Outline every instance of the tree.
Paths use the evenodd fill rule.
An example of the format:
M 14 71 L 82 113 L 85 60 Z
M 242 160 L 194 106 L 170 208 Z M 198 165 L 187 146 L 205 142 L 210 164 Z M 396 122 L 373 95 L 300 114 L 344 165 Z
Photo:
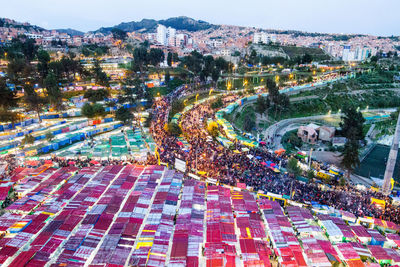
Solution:
M 342 108 L 343 115 L 341 116 L 341 120 L 340 124 L 342 135 L 346 137 L 347 139 L 351 139 L 360 141 L 364 141 L 363 125 L 365 121 L 364 117 L 363 117 L 361 112 L 356 110 L 357 109 L 353 106 L 347 105 Z
M 256 65 L 258 63 L 258 59 L 257 52 L 254 50 L 252 50 L 250 55 L 248 59 L 248 63 L 252 65 Z
M 112 34 L 114 39 L 120 40 L 124 41 L 127 37 L 127 33 L 126 32 L 122 30 L 117 28 L 113 28 L 111 31 Z
M 25 85 L 24 90 L 24 99 L 28 110 L 31 110 L 36 112 L 38 116 L 39 122 L 43 122 L 40 116 L 40 113 L 45 103 L 46 104 L 47 103 L 46 99 L 38 95 L 35 91 L 32 85 L 30 83 Z
M 31 71 L 31 66 L 24 61 L 24 59 L 20 58 L 11 58 L 7 66 L 7 72 L 8 76 L 13 83 L 15 84 L 19 84 L 21 78 L 26 77 L 28 77 Z
M 48 64 L 50 60 L 50 56 L 48 52 L 44 50 L 39 50 L 37 55 L 38 61 L 37 68 L 42 80 L 47 76 L 49 68 Z
M 255 121 L 254 116 L 252 116 L 248 114 L 247 114 L 244 119 L 243 126 L 243 127 L 246 132 L 249 132 L 253 130 L 253 129 L 256 125 Z
M 7 110 L 13 107 L 16 107 L 17 105 L 17 100 L 15 91 L 13 91 L 7 86 L 6 81 L 5 79 L 0 77 L 0 109 L 3 110 Z
M 35 136 L 34 138 L 31 134 L 26 134 L 28 135 L 25 135 L 21 142 L 22 145 L 29 144 L 33 144 L 35 140 Z
M 215 122 L 213 121 L 209 123 L 207 127 L 207 130 L 211 137 L 212 136 L 214 138 L 218 137 L 219 133 L 218 124 Z
M 92 118 L 96 115 L 94 115 L 94 111 L 92 105 L 90 103 L 86 103 L 82 106 L 81 110 L 81 114 L 86 117 L 88 118 Z
M 105 115 L 106 113 L 104 108 L 103 105 L 96 103 L 92 104 L 88 103 L 85 103 L 81 110 L 82 115 L 88 118 L 101 117 Z
M 348 138 L 350 139 L 347 139 L 345 144 L 344 149 L 341 155 L 342 157 L 341 164 L 347 171 L 347 178 L 349 179 L 352 171 L 359 166 L 360 162 L 359 155 L 359 150 L 360 146 L 359 145 L 359 141 L 354 139 Z
M 215 67 L 220 71 L 228 71 L 230 66 L 229 65 L 228 61 L 227 61 L 223 58 L 222 57 L 218 57 L 214 62 L 215 62 Z
M 53 73 L 49 73 L 45 79 L 44 82 L 47 92 L 47 96 L 50 103 L 58 109 L 62 106 L 62 94 L 58 84 L 55 76 Z
M 84 96 L 85 99 L 86 97 L 89 101 L 93 102 L 102 101 L 109 96 L 109 94 L 108 90 L 102 89 L 94 90 L 90 89 L 90 90 L 85 91 Z
M 170 81 L 170 74 L 168 70 L 167 70 L 165 74 L 165 83 L 168 85 Z
M 93 74 L 95 78 L 96 83 L 97 83 L 103 86 L 109 87 L 109 79 L 107 75 L 102 69 L 98 60 L 95 60 L 93 68 Z
M 339 185 L 341 186 L 345 186 L 346 184 L 346 179 L 343 177 L 342 176 L 339 180 Z
M 119 107 L 121 108 L 118 108 L 115 114 L 115 119 L 120 121 L 124 123 L 124 124 L 128 124 L 129 122 L 133 120 L 133 115 L 128 109 L 124 107 Z
M 106 114 L 104 106 L 100 104 L 96 103 L 94 104 L 93 105 L 93 110 L 96 117 L 102 117 Z
M 270 104 L 269 99 L 264 97 L 261 95 L 259 95 L 256 102 L 256 112 L 260 114 L 264 114 L 267 109 L 269 108 Z
M 211 103 L 211 108 L 213 109 L 217 109 L 223 107 L 223 102 L 221 97 L 218 97 L 216 100 Z
M 122 87 L 122 95 L 121 93 L 118 97 L 120 103 L 125 103 L 134 104 L 138 98 L 138 96 L 136 92 L 136 82 L 132 79 L 128 79 L 130 78 L 126 79 L 124 84 Z
M 313 59 L 311 55 L 307 53 L 303 55 L 302 59 L 302 63 L 307 64 L 311 63 Z
M 271 101 L 272 102 L 276 104 L 279 93 L 279 89 L 277 87 L 275 82 L 271 79 L 267 79 L 266 84 L 267 90 L 268 88 L 269 97 Z
M 315 177 L 315 174 L 313 170 L 311 170 L 311 169 L 307 171 L 307 178 L 309 179 L 309 183 L 313 183 L 312 182 Z
M 140 75 L 143 75 L 144 67 L 147 65 L 148 61 L 148 55 L 147 48 L 143 46 L 141 46 L 139 47 L 134 49 L 133 54 L 134 59 L 133 62 L 132 67 L 134 68 L 138 68 L 140 71 Z
M 54 138 L 55 137 L 53 133 L 49 131 L 47 133 L 46 131 L 45 137 L 47 141 L 51 142 Z
M 220 72 L 219 70 L 215 68 L 215 69 L 212 70 L 211 76 L 213 81 L 216 87 L 217 83 L 217 82 L 219 78 Z
M 174 136 L 178 136 L 182 134 L 182 131 L 179 125 L 173 122 L 171 122 L 166 125 L 166 126 L 168 133 Z
M 176 99 L 178 100 L 173 101 L 171 105 L 171 109 L 170 114 L 173 115 L 177 113 L 182 111 L 184 108 L 185 107 L 183 101 L 180 99 Z
M 149 63 L 153 65 L 153 66 L 157 66 L 160 63 L 164 61 L 164 53 L 161 49 L 155 48 L 151 48 L 149 52 L 148 57 Z
M 289 173 L 293 175 L 295 177 L 299 176 L 301 174 L 301 170 L 298 164 L 298 160 L 296 158 L 292 157 L 288 160 L 287 167 L 287 169 Z
M 167 57 L 167 62 L 168 66 L 172 66 L 172 56 L 171 52 L 168 52 Z

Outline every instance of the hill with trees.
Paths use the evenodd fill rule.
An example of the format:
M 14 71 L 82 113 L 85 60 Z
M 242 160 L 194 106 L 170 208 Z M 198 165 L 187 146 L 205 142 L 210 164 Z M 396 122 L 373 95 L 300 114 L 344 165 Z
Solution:
M 218 28 L 219 26 L 211 24 L 207 22 L 201 20 L 197 20 L 183 16 L 177 17 L 169 18 L 165 20 L 143 19 L 138 22 L 133 21 L 131 22 L 124 22 L 119 24 L 112 27 L 102 27 L 95 32 L 99 32 L 107 34 L 111 32 L 113 28 L 116 28 L 127 32 L 138 31 L 148 32 L 156 30 L 158 23 L 165 26 L 174 28 L 178 30 L 197 31 L 204 30 L 212 28 Z

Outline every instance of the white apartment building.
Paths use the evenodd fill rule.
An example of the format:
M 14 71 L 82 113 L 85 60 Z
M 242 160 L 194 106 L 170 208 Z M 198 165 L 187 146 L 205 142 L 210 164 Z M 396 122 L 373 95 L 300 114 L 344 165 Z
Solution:
M 39 34 L 29 33 L 25 33 L 26 36 L 31 39 L 39 39 L 43 38 L 43 35 Z
M 255 32 L 253 38 L 253 43 L 261 43 L 268 44 L 270 42 L 274 42 L 276 41 L 276 37 L 272 35 L 270 35 L 264 32 Z
M 361 61 L 366 60 L 371 53 L 371 49 L 367 47 L 360 48 L 362 47 L 357 47 L 353 50 L 352 50 L 350 45 L 347 45 L 343 46 L 342 60 L 345 61 Z
M 167 43 L 167 28 L 163 25 L 159 24 L 157 28 L 157 42 L 162 45 L 166 45 Z
M 158 43 L 165 46 L 175 46 L 177 45 L 176 38 L 176 29 L 169 27 L 168 28 L 163 25 L 161 25 L 159 24 L 157 28 L 157 43 Z

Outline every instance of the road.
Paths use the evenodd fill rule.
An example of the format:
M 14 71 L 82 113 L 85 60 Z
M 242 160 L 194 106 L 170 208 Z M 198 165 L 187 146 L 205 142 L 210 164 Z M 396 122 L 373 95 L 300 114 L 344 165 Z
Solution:
M 277 149 L 282 148 L 281 142 L 281 138 L 284 133 L 291 130 L 298 128 L 302 124 L 315 120 L 320 120 L 326 118 L 336 118 L 340 117 L 341 113 L 334 113 L 336 114 L 326 115 L 327 114 L 322 115 L 318 115 L 305 117 L 293 118 L 282 120 L 274 124 L 267 128 L 264 132 L 264 136 L 269 139 L 263 140 L 267 142 L 269 141 L 272 149 Z M 367 111 L 374 112 L 392 112 L 396 110 L 392 108 L 386 109 L 370 109 Z M 271 138 L 273 138 L 273 142 L 272 142 Z

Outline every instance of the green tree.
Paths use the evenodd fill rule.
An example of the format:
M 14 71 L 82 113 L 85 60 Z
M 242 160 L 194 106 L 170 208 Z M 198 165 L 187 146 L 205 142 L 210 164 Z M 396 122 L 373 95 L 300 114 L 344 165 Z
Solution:
M 347 105 L 342 108 L 343 115 L 341 116 L 341 120 L 340 124 L 342 135 L 349 139 L 360 141 L 364 141 L 365 135 L 364 137 L 363 127 L 365 120 L 361 112 L 357 110 L 354 106 Z
M 223 107 L 223 102 L 221 97 L 218 97 L 216 100 L 211 103 L 211 108 L 214 109 L 218 109 L 222 107 Z
M 353 170 L 358 167 L 360 163 L 359 154 L 359 150 L 360 146 L 359 145 L 359 141 L 355 139 L 351 138 L 347 139 L 345 144 L 344 149 L 341 155 L 342 156 L 341 163 L 341 164 L 347 171 L 346 175 L 349 180 L 350 176 L 350 175 Z
M 114 39 L 120 40 L 124 41 L 127 37 L 127 33 L 126 32 L 122 30 L 117 28 L 113 28 L 111 31 L 112 34 Z
M 160 63 L 164 61 L 164 53 L 161 49 L 155 48 L 151 48 L 149 52 L 148 57 L 149 63 L 153 65 L 153 66 L 157 66 Z
M 184 104 L 182 100 L 180 99 L 176 99 L 178 100 L 174 100 L 171 105 L 171 109 L 170 114 L 172 116 L 179 112 L 181 112 L 184 108 Z
M 289 173 L 293 175 L 295 177 L 299 176 L 301 173 L 302 172 L 298 164 L 298 160 L 296 158 L 292 157 L 288 160 L 287 167 L 287 169 Z
M 249 132 L 253 130 L 253 129 L 256 125 L 254 116 L 249 115 L 251 114 L 246 114 L 244 119 L 243 126 L 243 127 L 246 132 Z
M 90 90 L 85 91 L 84 96 L 85 99 L 86 97 L 89 101 L 93 102 L 102 101 L 109 96 L 109 91 L 105 89 L 101 89 L 93 90 L 90 89 Z
M 260 114 L 264 114 L 266 112 L 270 105 L 269 99 L 260 95 L 259 95 L 256 102 L 256 112 Z
M 216 68 L 215 67 L 212 71 L 211 76 L 215 86 L 216 86 L 220 75 L 220 71 Z
M 182 134 L 182 131 L 179 125 L 175 123 L 171 122 L 168 125 L 167 129 L 168 129 L 169 134 L 173 135 L 174 136 L 178 136 Z
M 102 117 L 106 114 L 105 109 L 103 105 L 98 103 L 94 103 L 93 106 L 92 106 L 95 117 Z
M 133 54 L 134 59 L 133 62 L 132 67 L 140 70 L 140 75 L 143 76 L 145 67 L 147 66 L 149 59 L 148 61 L 149 56 L 148 55 L 147 48 L 143 46 L 141 46 L 134 49 Z
M 54 138 L 55 137 L 53 133 L 49 131 L 47 133 L 46 131 L 45 137 L 47 141 L 51 142 Z
M 49 68 L 48 64 L 50 61 L 50 56 L 48 52 L 44 50 L 39 50 L 37 55 L 38 61 L 37 68 L 42 80 L 47 76 Z
M 103 86 L 109 87 L 109 79 L 107 75 L 102 69 L 98 60 L 95 60 L 93 68 L 93 74 L 95 78 L 96 83 L 97 83 Z
M 25 135 L 21 142 L 22 145 L 29 144 L 33 144 L 35 140 L 35 136 L 34 138 L 31 134 L 26 134 L 28 135 Z
M 170 52 L 168 52 L 167 57 L 167 62 L 168 66 L 172 66 L 172 53 Z
M 86 117 L 89 118 L 93 118 L 94 116 L 94 111 L 92 105 L 90 103 L 86 103 L 82 106 L 81 110 L 81 114 Z
M 119 107 L 121 108 L 118 108 L 115 114 L 115 119 L 120 121 L 124 123 L 124 124 L 128 124 L 129 122 L 133 120 L 133 115 L 128 109 L 124 107 Z
M 40 116 L 43 106 L 47 103 L 46 99 L 38 95 L 31 84 L 26 84 L 24 88 L 24 100 L 27 106 L 27 109 L 36 112 L 38 116 L 39 122 L 43 122 Z
M 12 91 L 7 85 L 5 79 L 4 79 L 0 77 L 0 121 L 11 121 L 13 124 L 17 119 L 18 114 L 15 112 L 11 109 L 17 106 L 17 97 L 15 91 Z
M 306 54 L 303 55 L 302 59 L 302 63 L 307 64 L 311 63 L 313 59 L 311 55 L 306 53 Z
M 307 178 L 308 178 L 310 183 L 312 183 L 314 178 L 315 178 L 315 174 L 313 170 L 311 170 L 311 169 L 307 171 Z
M 62 107 L 62 94 L 58 84 L 55 76 L 53 73 L 49 73 L 46 77 L 44 81 L 44 85 L 45 85 L 49 102 L 58 109 Z
M 16 107 L 17 105 L 17 100 L 15 91 L 13 91 L 7 86 L 6 81 L 5 79 L 0 77 L 0 109 L 3 110 L 7 110 L 13 107 Z
M 168 85 L 170 81 L 170 74 L 168 70 L 167 70 L 165 74 L 165 81 L 166 85 Z

